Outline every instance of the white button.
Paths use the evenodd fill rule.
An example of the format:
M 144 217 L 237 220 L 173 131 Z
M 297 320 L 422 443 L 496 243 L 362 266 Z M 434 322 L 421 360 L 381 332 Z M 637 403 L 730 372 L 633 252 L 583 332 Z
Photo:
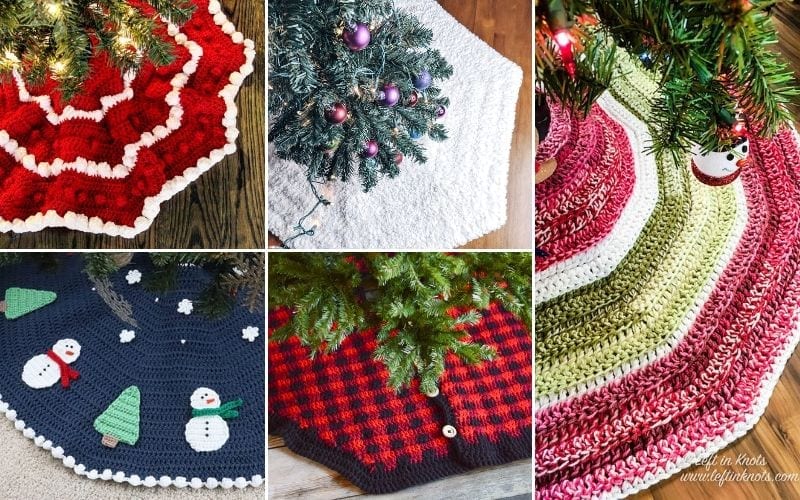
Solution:
M 446 425 L 442 428 L 442 432 L 444 436 L 448 438 L 452 438 L 456 436 L 457 433 L 456 428 L 450 425 Z
M 438 387 L 435 387 L 433 390 L 426 393 L 425 393 L 427 397 L 433 398 L 437 397 L 439 395 L 439 391 Z

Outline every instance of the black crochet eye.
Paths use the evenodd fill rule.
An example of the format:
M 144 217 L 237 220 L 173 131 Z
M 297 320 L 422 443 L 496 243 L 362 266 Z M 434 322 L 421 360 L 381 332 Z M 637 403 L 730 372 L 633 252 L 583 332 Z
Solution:
M 727 158 L 728 161 L 733 161 L 735 157 L 732 153 L 728 153 Z

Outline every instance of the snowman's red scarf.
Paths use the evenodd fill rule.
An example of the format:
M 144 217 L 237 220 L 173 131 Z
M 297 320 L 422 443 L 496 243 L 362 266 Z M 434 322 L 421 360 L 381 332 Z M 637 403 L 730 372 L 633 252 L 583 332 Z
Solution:
M 46 354 L 51 359 L 57 363 L 60 369 L 61 384 L 63 388 L 68 389 L 72 380 L 78 379 L 80 375 L 78 371 L 72 368 L 56 354 L 53 350 L 49 350 Z

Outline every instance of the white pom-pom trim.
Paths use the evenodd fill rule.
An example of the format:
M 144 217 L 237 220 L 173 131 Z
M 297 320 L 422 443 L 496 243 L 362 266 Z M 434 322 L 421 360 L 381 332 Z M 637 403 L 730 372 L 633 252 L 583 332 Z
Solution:
M 62 227 L 74 230 L 131 238 L 148 229 L 160 210 L 160 205 L 185 188 L 194 180 L 184 176 L 178 176 L 165 183 L 158 195 L 144 199 L 143 215 L 136 218 L 133 226 L 120 225 L 94 217 L 90 220 L 86 215 L 68 212 L 62 217 L 53 210 L 32 215 L 23 220 L 18 218 L 11 221 L 0 218 L 0 232 L 12 231 L 17 233 L 34 232 L 49 227 Z M 88 161 L 85 168 L 94 167 L 95 171 L 86 173 L 107 178 L 123 178 L 130 174 L 130 167 L 136 164 L 136 154 L 123 156 L 123 163 L 112 167 L 106 163 L 99 165 Z M 203 157 L 198 160 L 191 177 L 200 176 L 226 156 L 236 152 L 235 140 L 230 140 L 220 149 L 211 151 L 208 157 Z M 242 84 L 230 83 L 219 94 L 226 104 L 226 110 L 222 124 L 228 136 L 231 120 L 236 123 L 238 111 L 234 99 Z M 245 77 L 253 72 L 253 62 L 256 54 L 254 41 L 245 38 L 240 42 L 233 32 L 230 36 L 233 42 L 244 47 L 245 63 L 239 68 L 238 73 Z M 64 171 L 66 163 L 62 159 L 58 158 L 48 165 L 44 162 L 37 163 L 34 171 L 45 177 L 45 166 L 48 173 Z M 0 147 L 16 157 L 15 152 L 18 148 L 17 142 L 4 130 L 0 130 Z M 221 9 L 219 2 L 211 0 L 207 10 L 213 15 L 215 24 L 221 26 L 228 21 Z M 202 47 L 195 43 L 187 40 L 187 48 L 192 57 L 202 58 Z M 170 104 L 170 118 L 179 120 L 183 112 L 178 100 L 178 104 Z M 180 32 L 176 26 L 167 23 L 167 33 L 175 38 Z M 210 488 L 216 487 L 217 482 L 211 478 L 202 484 Z M 163 138 L 164 129 L 151 131 L 156 138 Z M 167 124 L 158 126 L 171 132 Z M 147 480 L 137 479 L 146 485 Z

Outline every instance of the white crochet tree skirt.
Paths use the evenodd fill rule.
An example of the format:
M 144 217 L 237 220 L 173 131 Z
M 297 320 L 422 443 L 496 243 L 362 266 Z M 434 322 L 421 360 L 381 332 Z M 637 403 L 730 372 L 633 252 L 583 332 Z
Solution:
M 442 122 L 447 128 L 450 139 L 439 144 L 424 138 L 422 142 L 427 151 L 428 162 L 420 165 L 407 160 L 401 166 L 402 174 L 394 179 L 384 179 L 368 193 L 363 193 L 357 178 L 346 184 L 339 182 L 332 185 L 333 204 L 319 207 L 306 224 L 316 217 L 318 224 L 313 235 L 295 239 L 291 246 L 295 248 L 320 248 L 409 249 L 454 248 L 501 227 L 506 221 L 506 198 L 510 152 L 517 100 L 523 77 L 521 68 L 501 55 L 459 23 L 433 0 L 396 0 L 396 6 L 414 15 L 434 31 L 433 48 L 437 48 L 454 68 L 454 76 L 441 83 L 442 92 L 452 101 Z M 305 167 L 276 157 L 270 146 L 268 161 L 268 218 L 270 231 L 284 241 L 294 235 L 297 221 L 317 203 L 305 178 Z

